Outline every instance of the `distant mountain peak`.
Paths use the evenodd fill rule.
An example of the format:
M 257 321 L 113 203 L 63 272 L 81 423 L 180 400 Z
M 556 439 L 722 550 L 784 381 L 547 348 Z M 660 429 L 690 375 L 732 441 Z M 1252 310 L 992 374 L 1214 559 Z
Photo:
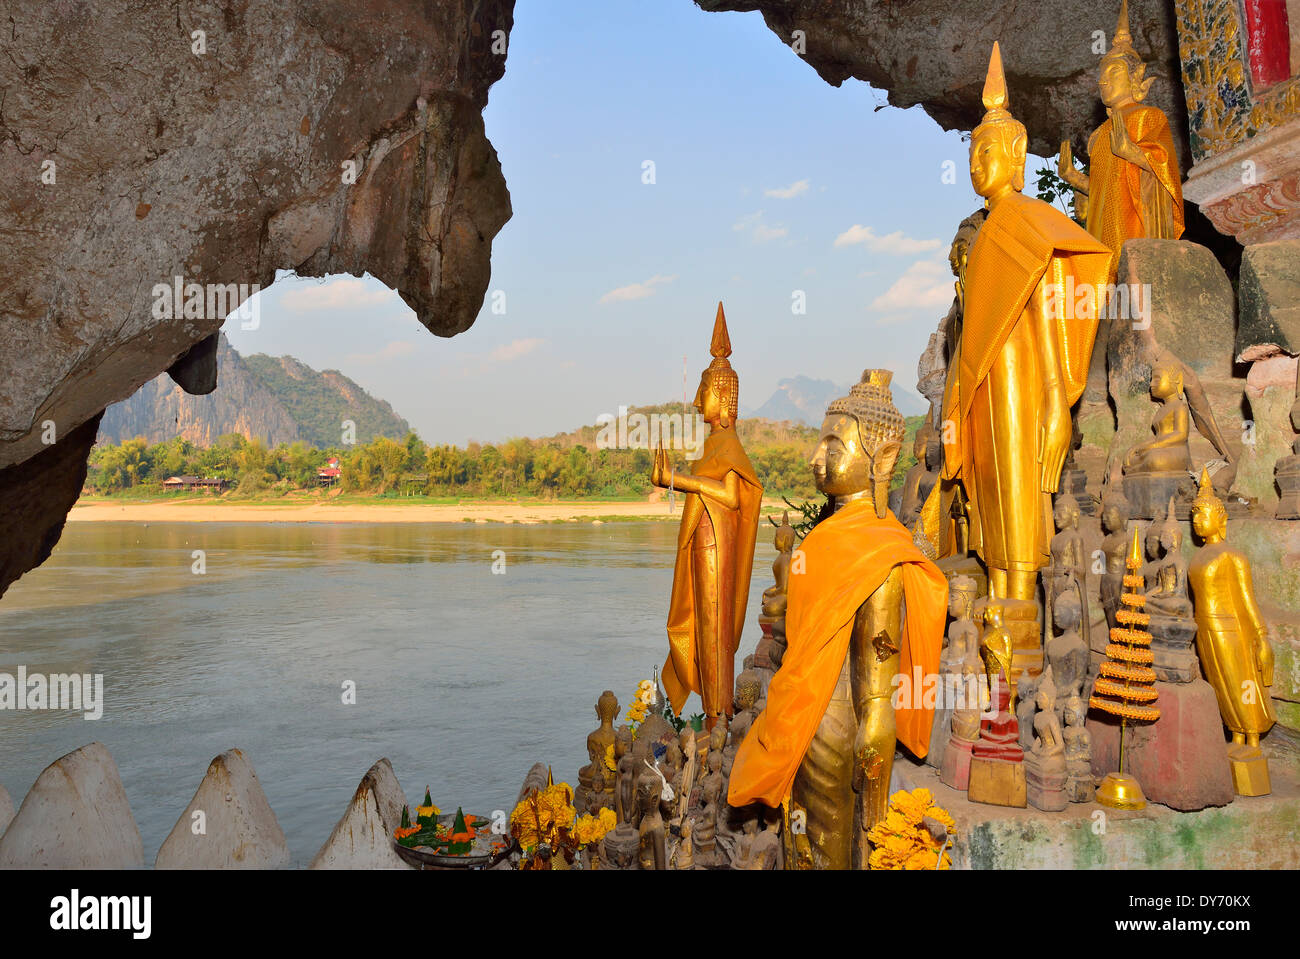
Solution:
M 818 428 L 824 419 L 826 409 L 831 401 L 848 393 L 848 387 L 838 385 L 829 380 L 814 378 L 802 374 L 779 380 L 776 389 L 766 402 L 748 415 L 771 420 L 799 422 Z M 904 416 L 923 415 L 929 406 L 919 395 L 894 381 L 891 386 L 894 403 Z

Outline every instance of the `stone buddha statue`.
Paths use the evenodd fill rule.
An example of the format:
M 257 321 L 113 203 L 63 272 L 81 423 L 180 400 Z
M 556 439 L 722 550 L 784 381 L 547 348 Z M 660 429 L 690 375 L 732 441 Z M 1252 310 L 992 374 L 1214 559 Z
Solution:
M 1025 760 L 1028 802 L 1036 808 L 1047 811 L 1059 811 L 1065 809 L 1069 802 L 1066 787 L 1067 776 L 1064 737 L 1057 711 L 1057 689 L 1050 664 L 1042 674 L 1035 693 L 1035 711 L 1032 722 L 1033 740 Z
M 904 479 L 899 517 L 906 527 L 911 529 L 919 517 L 923 506 L 937 480 L 941 456 L 938 432 L 928 416 L 915 433 L 913 454 L 916 462 L 908 471 Z
M 738 808 L 758 800 L 774 810 L 788 800 L 805 810 L 813 860 L 818 868 L 866 868 L 869 851 L 866 833 L 887 811 L 890 775 L 897 742 L 923 759 L 928 750 L 934 709 L 919 693 L 896 709 L 891 701 L 897 674 L 933 676 L 938 670 L 947 601 L 947 583 L 937 567 L 919 551 L 905 527 L 887 510 L 889 483 L 905 432 L 903 418 L 891 402 L 889 371 L 867 370 L 848 396 L 830 403 L 811 464 L 817 488 L 830 499 L 830 510 L 802 541 L 803 573 L 791 577 L 786 625 L 788 645 L 783 664 L 769 684 L 766 704 L 737 753 L 730 780 L 729 803 Z
M 694 730 L 688 723 L 679 733 L 679 748 L 683 758 L 683 764 L 673 783 L 676 803 L 674 821 L 680 822 L 686 820 L 689 810 L 691 793 L 694 789 L 698 767 L 698 760 L 695 742 L 696 735 Z
M 1086 568 L 1085 551 L 1082 536 L 1079 529 L 1081 510 L 1073 495 L 1067 491 L 1058 496 L 1052 512 L 1057 532 L 1050 541 L 1049 552 L 1051 557 L 1050 596 L 1053 602 L 1066 590 L 1074 588 L 1075 583 L 1083 587 Z
M 1091 735 L 1086 726 L 1086 709 L 1077 687 L 1065 702 L 1063 736 L 1066 767 L 1066 791 L 1070 802 L 1081 803 L 1092 802 L 1095 796 L 1095 786 L 1091 769 Z
M 1187 572 L 1195 605 L 1196 647 L 1206 678 L 1215 691 L 1222 719 L 1233 736 L 1228 751 L 1235 791 L 1242 796 L 1267 795 L 1271 790 L 1268 767 L 1259 745 L 1260 737 L 1277 721 L 1268 689 L 1273 684 L 1274 656 L 1255 597 L 1249 559 L 1227 542 L 1227 510 L 1214 492 L 1207 471 L 1202 471 L 1199 491 L 1192 508 L 1192 527 L 1205 544 L 1196 552 Z
M 1058 689 L 1069 689 L 1085 680 L 1089 662 L 1089 649 L 1081 634 L 1082 610 L 1078 597 L 1071 593 L 1065 593 L 1053 605 L 1053 619 L 1060 633 L 1047 642 L 1046 658 L 1053 672 Z
M 1147 611 L 1185 618 L 1192 616 L 1192 607 L 1188 594 L 1187 578 L 1188 564 L 1183 554 L 1183 530 L 1177 518 L 1174 498 L 1170 498 L 1166 520 L 1156 528 L 1160 555 L 1154 562 L 1150 580 L 1152 584 L 1147 593 Z
M 1015 680 L 1011 678 L 1012 638 L 1002 621 L 1002 603 L 992 595 L 985 608 L 985 632 L 982 642 L 991 698 L 990 708 L 981 720 L 979 740 L 972 746 L 967 797 L 976 802 L 1019 807 L 1026 805 L 1026 779 L 1023 764 L 1024 752 L 1020 744 L 1020 729 L 1014 710 Z
M 608 768 L 606 761 L 607 753 L 615 744 L 614 720 L 619 710 L 618 699 L 612 691 L 605 690 L 595 706 L 600 726 L 587 737 L 587 750 L 590 762 L 578 771 L 579 786 L 575 796 L 575 804 L 580 814 L 587 812 L 597 814 L 601 808 L 615 808 L 616 771 Z
M 1100 597 L 1109 627 L 1114 628 L 1116 624 L 1115 614 L 1119 607 L 1129 539 L 1127 530 L 1130 509 L 1128 501 L 1123 492 L 1123 484 L 1120 461 L 1116 458 L 1102 497 L 1101 522 L 1105 535 L 1101 547 L 1105 560 L 1105 572 L 1100 581 Z
M 960 574 L 949 578 L 948 614 L 952 621 L 948 628 L 946 642 L 941 654 L 939 671 L 943 700 L 936 708 L 932 726 L 929 752 L 925 758 L 928 765 L 941 768 L 959 707 L 973 707 L 978 718 L 978 684 L 973 689 L 967 681 L 967 660 L 978 663 L 979 631 L 972 620 L 973 608 L 977 592 L 977 583 L 971 578 Z M 976 717 L 970 739 L 979 728 Z
M 1111 48 L 1101 59 L 1098 89 L 1108 117 L 1088 141 L 1089 174 L 1075 169 L 1069 140 L 1062 141 L 1057 173 L 1076 191 L 1076 211 L 1086 217 L 1088 231 L 1112 249 L 1112 276 L 1124 241 L 1133 238 L 1179 239 L 1184 230 L 1184 216 L 1180 170 L 1169 121 L 1158 108 L 1142 104 L 1155 78 L 1145 76 L 1145 65 L 1133 46 L 1128 23 L 1127 0 L 1123 0 Z
M 1297 435 L 1293 448 L 1293 454 L 1279 459 L 1275 465 L 1275 479 L 1281 495 L 1275 515 L 1276 519 L 1293 520 L 1300 519 L 1300 435 Z M 1300 434 L 1300 365 L 1297 370 L 1296 400 L 1290 411 L 1290 417 L 1293 428 Z
M 660 810 L 662 791 L 662 779 L 652 771 L 647 770 L 638 777 L 636 785 L 639 815 L 638 832 L 639 836 L 638 859 L 641 869 L 663 870 L 667 868 L 666 835 L 665 825 Z
M 1037 595 L 1038 570 L 1050 561 L 1051 494 L 1056 493 L 1072 436 L 1071 406 L 1083 395 L 1098 324 L 1095 312 L 1051 308 L 1058 284 L 1097 287 L 1107 282 L 1111 251 L 1054 207 L 1022 194 L 1028 138 L 1024 126 L 1009 113 L 1000 50 L 995 42 L 984 90 L 985 117 L 972 133 L 970 149 L 971 182 L 990 210 L 971 247 L 965 277 L 962 329 L 950 366 L 944 405 L 944 478 L 959 480 L 967 497 L 971 544 L 987 567 L 991 590 L 1003 598 L 1005 624 L 1013 635 L 1019 668 L 1041 669 L 1042 646 Z
M 951 715 L 950 734 L 942 752 L 940 779 L 948 786 L 963 791 L 967 788 L 972 749 L 979 736 L 981 714 L 983 710 L 982 696 L 988 690 L 981 690 L 979 680 L 984 675 L 980 631 L 973 616 L 978 584 L 971 577 L 957 576 L 950 581 L 950 600 L 949 613 L 957 618 L 949 628 L 947 656 L 950 662 L 955 662 L 960 679 L 959 696 Z
M 662 445 L 655 454 L 651 477 L 654 486 L 679 490 L 685 494 L 667 626 L 670 650 L 663 672 L 664 687 L 674 712 L 679 714 L 690 692 L 700 694 L 708 728 L 730 713 L 734 665 L 746 611 L 763 488 L 738 439 L 735 428 L 738 409 L 738 377 L 728 362 L 731 346 L 723 308 L 719 302 L 711 344 L 712 362 L 702 375 L 694 406 L 711 428 L 692 473 L 674 473 Z

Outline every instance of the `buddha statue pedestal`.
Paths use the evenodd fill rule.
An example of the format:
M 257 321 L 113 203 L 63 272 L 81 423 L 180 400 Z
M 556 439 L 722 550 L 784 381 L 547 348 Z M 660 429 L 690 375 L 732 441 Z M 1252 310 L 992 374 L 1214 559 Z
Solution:
M 640 835 L 636 828 L 625 822 L 606 834 L 599 842 L 599 860 L 601 870 L 629 871 L 638 869 L 638 853 L 640 845 Z
M 1151 649 L 1154 659 L 1152 664 L 1158 680 L 1171 683 L 1190 683 L 1200 677 L 1200 666 L 1194 646 L 1196 635 L 1196 624 L 1194 619 L 1160 613 L 1149 607 L 1151 620 L 1147 629 L 1152 635 Z
M 1026 796 L 1028 804 L 1041 811 L 1060 811 L 1066 809 L 1070 801 L 1067 791 L 1067 773 L 1063 762 L 1057 767 L 1049 763 L 1038 763 L 1032 755 L 1026 758 L 1023 766 L 1026 785 Z
M 786 646 L 785 633 L 785 617 L 760 615 L 757 620 L 761 630 L 761 635 L 754 652 L 754 668 L 774 673 L 780 666 Z
M 1013 682 L 1024 672 L 1035 675 L 1041 672 L 1044 666 L 1044 649 L 1042 641 L 1041 608 L 1039 603 L 1033 600 L 1002 599 L 1004 625 L 1011 635 L 1013 652 L 1012 661 L 1014 675 Z
M 1271 784 L 1267 762 L 1260 747 L 1243 744 L 1233 744 L 1228 747 L 1228 755 L 1233 787 L 1237 795 L 1248 797 L 1264 796 L 1271 794 Z
M 1129 517 L 1151 520 L 1163 517 L 1171 497 L 1179 506 L 1190 505 L 1194 492 L 1195 485 L 1189 473 L 1184 471 L 1131 473 L 1123 476 L 1123 494 L 1130 508 Z
M 1138 781 L 1148 801 L 1186 812 L 1229 804 L 1233 798 L 1233 783 L 1216 695 L 1208 682 L 1199 678 L 1183 683 L 1154 682 L 1162 715 L 1154 724 L 1126 727 L 1124 769 Z M 1092 772 L 1099 777 L 1118 769 L 1119 720 L 1090 710 L 1086 725 L 1092 748 Z
M 1068 492 L 1076 501 L 1080 510 L 1083 514 L 1091 516 L 1096 514 L 1097 506 L 1096 499 L 1087 493 L 1087 474 L 1085 470 L 1077 468 L 1067 468 L 1061 475 L 1060 489 L 1062 493 Z
M 971 801 L 994 805 L 1024 808 L 1027 803 L 1026 779 L 1023 750 L 1019 744 L 1019 730 L 1015 716 L 1009 711 L 1010 691 L 1003 675 L 997 684 L 996 699 L 998 710 L 995 718 L 982 720 L 979 741 L 973 744 L 969 770 L 968 797 Z
M 974 742 L 958 739 L 955 735 L 950 737 L 945 747 L 940 768 L 940 781 L 952 788 L 961 791 L 969 790 L 970 772 Z

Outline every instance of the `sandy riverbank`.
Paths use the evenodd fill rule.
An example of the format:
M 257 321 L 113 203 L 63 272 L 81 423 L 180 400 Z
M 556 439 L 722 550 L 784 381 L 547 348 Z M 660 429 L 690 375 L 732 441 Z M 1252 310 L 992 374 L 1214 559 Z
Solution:
M 103 500 L 77 503 L 68 515 L 69 522 L 139 522 L 154 523 L 177 522 L 229 522 L 388 523 L 439 522 L 444 523 L 479 522 L 532 523 L 621 519 L 678 519 L 682 512 L 680 499 L 675 513 L 670 513 L 666 502 L 604 502 L 562 501 L 548 502 L 470 501 L 454 504 L 429 504 L 320 502 L 272 504 L 188 499 L 176 502 L 138 502 Z

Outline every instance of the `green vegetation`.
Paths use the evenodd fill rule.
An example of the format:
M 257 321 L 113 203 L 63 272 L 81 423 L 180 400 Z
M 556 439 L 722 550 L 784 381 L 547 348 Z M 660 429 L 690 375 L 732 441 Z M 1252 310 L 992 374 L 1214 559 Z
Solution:
M 408 422 L 397 415 L 387 402 L 374 398 L 337 370 L 313 371 L 292 357 L 272 357 L 261 353 L 241 357 L 250 372 L 282 403 L 299 426 L 299 433 L 308 444 L 322 449 L 341 443 L 343 421 L 350 420 L 355 426 L 357 440 L 382 436 L 399 441 L 411 430 Z
M 338 485 L 344 492 L 384 499 L 400 496 L 423 502 L 453 502 L 462 497 L 640 499 L 648 495 L 652 452 L 648 449 L 598 449 L 595 426 L 543 439 L 514 438 L 498 445 L 472 443 L 465 447 L 426 444 L 412 431 L 400 442 L 382 435 L 353 447 L 318 447 L 299 442 L 271 447 L 234 433 L 222 437 L 211 447 L 203 450 L 180 438 L 150 446 L 140 437 L 115 445 L 96 445 L 90 456 L 86 485 L 91 493 L 135 496 L 161 493 L 167 477 L 185 475 L 228 480 L 228 495 L 241 499 L 267 499 L 321 486 L 317 473 L 336 457 L 342 472 Z M 798 424 L 741 419 L 737 429 L 768 496 L 819 500 L 808 465 L 819 431 Z M 897 483 L 912 463 L 911 437 L 922 417 L 913 417 L 895 475 Z M 633 412 L 681 412 L 680 403 L 639 409 Z M 689 463 L 677 452 L 677 465 L 689 469 Z

